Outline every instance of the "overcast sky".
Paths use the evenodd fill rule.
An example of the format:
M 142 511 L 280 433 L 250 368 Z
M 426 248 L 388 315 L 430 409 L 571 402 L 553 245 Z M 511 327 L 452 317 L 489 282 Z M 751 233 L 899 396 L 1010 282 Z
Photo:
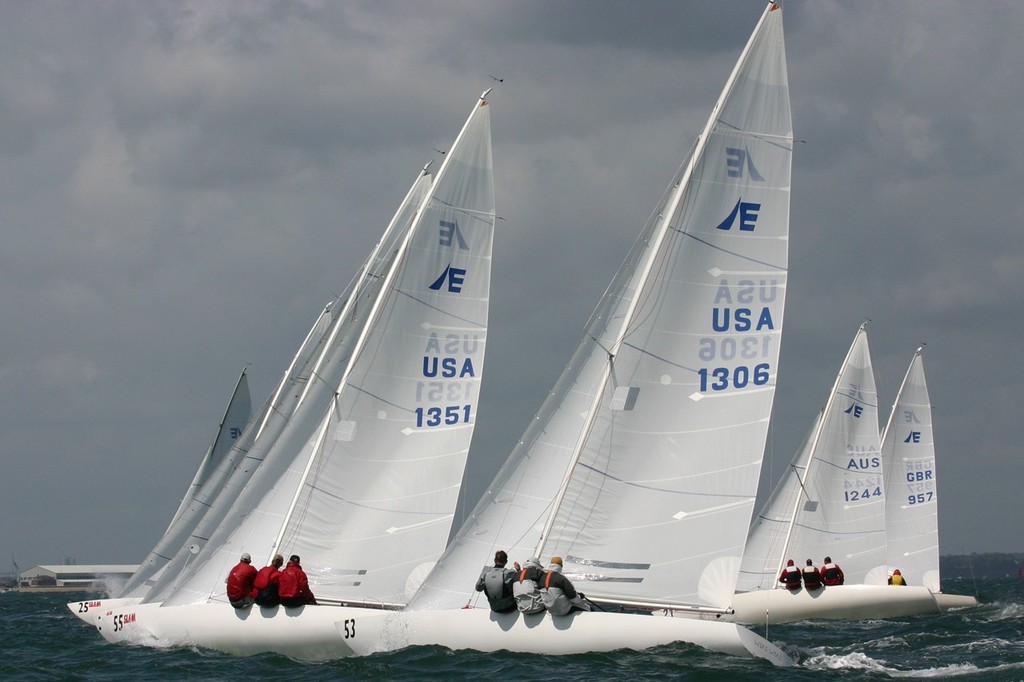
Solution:
M 22 568 L 74 557 L 80 564 L 141 562 L 170 519 L 215 431 L 238 372 L 248 363 L 255 405 L 269 394 L 321 307 L 343 289 L 379 236 L 421 166 L 451 143 L 481 91 L 491 86 L 497 223 L 487 361 L 468 481 L 474 498 L 503 461 L 566 362 L 591 311 L 705 120 L 763 6 L 759 0 L 700 2 L 570 0 L 366 2 L 1 2 L 0 7 L 0 421 L 0 572 L 13 556 Z M 935 411 L 942 553 L 1024 550 L 1021 510 L 1024 368 L 1023 134 L 1024 4 L 1013 2 L 841 2 L 788 0 L 784 5 L 796 147 L 793 166 L 790 275 L 779 384 L 763 479 L 777 479 L 823 403 L 858 326 L 867 318 L 884 420 L 915 349 L 922 342 Z

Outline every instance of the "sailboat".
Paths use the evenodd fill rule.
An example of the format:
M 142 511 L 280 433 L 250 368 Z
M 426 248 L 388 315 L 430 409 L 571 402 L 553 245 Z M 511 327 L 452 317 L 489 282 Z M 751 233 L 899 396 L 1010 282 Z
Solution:
M 886 479 L 886 499 L 887 561 L 888 571 L 899 569 L 911 584 L 918 583 L 930 590 L 940 610 L 976 606 L 978 602 L 974 596 L 941 593 L 938 526 L 938 496 L 936 458 L 932 425 L 932 410 L 924 371 L 923 346 L 916 350 L 901 386 L 882 438 L 883 469 Z
M 737 570 L 752 512 L 776 383 L 787 275 L 792 137 L 781 11 L 767 6 L 697 141 L 603 296 L 566 368 L 518 444 L 407 609 L 433 625 L 431 633 L 415 628 L 417 642 L 459 648 L 561 653 L 647 647 L 672 641 L 687 641 L 715 651 L 760 656 L 784 666 L 790 658 L 761 637 L 732 623 L 668 617 L 683 612 L 724 614 L 731 603 Z M 561 556 L 566 575 L 600 610 L 559 618 L 490 613 L 473 588 L 483 562 L 501 548 L 515 558 Z
M 159 603 L 216 529 L 264 459 L 265 455 L 304 396 L 311 377 L 320 376 L 334 338 L 347 336 L 343 330 L 357 324 L 360 318 L 355 312 L 372 293 L 381 277 L 381 268 L 409 227 L 432 182 L 428 164 L 419 173 L 376 246 L 342 294 L 322 309 L 291 360 L 276 388 L 254 417 L 245 422 L 233 396 L 224 420 L 233 438 L 229 442 L 218 434 L 214 444 L 232 443 L 231 450 L 202 461 L 190 488 L 163 535 L 131 578 L 113 598 L 72 603 L 68 606 L 81 619 L 92 623 L 96 610 L 141 602 Z M 245 412 L 251 411 L 247 380 L 240 379 L 235 395 L 244 389 Z M 240 424 L 243 428 L 240 436 L 236 436 Z
M 886 584 L 894 548 L 906 549 L 921 525 L 899 521 L 902 511 L 892 511 L 899 487 L 893 477 L 894 443 L 893 418 L 909 415 L 921 428 L 921 434 L 908 436 L 915 446 L 924 445 L 911 466 L 923 467 L 926 461 L 931 463 L 928 471 L 934 471 L 934 451 L 931 447 L 930 417 L 926 389 L 922 397 L 923 374 L 908 373 L 883 440 L 878 435 L 877 396 L 865 325 L 860 326 L 827 401 L 803 447 L 752 524 L 729 619 L 748 624 L 781 623 L 814 618 L 840 620 L 907 616 L 939 612 L 937 523 L 932 516 L 929 523 L 934 532 L 920 535 L 917 542 L 926 545 L 910 553 L 923 561 L 934 560 L 935 583 L 893 589 Z M 845 585 L 792 591 L 778 588 L 777 579 L 789 557 L 800 567 L 808 557 L 818 566 L 825 554 L 837 560 L 845 574 Z M 949 597 L 948 605 L 967 605 Z
M 347 655 L 337 625 L 359 615 L 360 626 L 407 600 L 443 549 L 448 536 L 474 425 L 486 342 L 491 253 L 495 220 L 489 106 L 484 92 L 431 183 L 412 206 L 408 222 L 388 231 L 368 263 L 351 304 L 334 313 L 328 329 L 307 355 L 308 374 L 285 391 L 289 408 L 253 420 L 246 431 L 257 430 L 242 466 L 254 468 L 240 489 L 226 496 L 227 508 L 212 527 L 209 509 L 192 536 L 195 541 L 178 552 L 141 604 L 104 610 L 91 621 L 109 641 L 196 645 L 234 652 L 275 651 L 298 658 L 321 659 Z M 267 562 L 277 552 L 302 555 L 320 606 L 296 609 L 253 609 L 239 613 L 225 604 L 224 577 L 243 551 Z

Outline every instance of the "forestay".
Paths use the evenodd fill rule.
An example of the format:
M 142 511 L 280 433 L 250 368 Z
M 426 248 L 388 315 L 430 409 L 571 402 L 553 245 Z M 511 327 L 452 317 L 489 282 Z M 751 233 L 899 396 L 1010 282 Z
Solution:
M 476 573 L 497 547 L 515 557 L 561 555 L 576 586 L 592 599 L 650 604 L 728 606 L 752 510 L 775 387 L 786 283 L 792 136 L 781 14 L 769 8 L 761 19 L 697 143 L 603 297 L 569 363 L 531 425 L 410 608 L 458 607 L 470 600 Z
M 243 550 L 265 560 L 275 552 L 300 554 L 318 600 L 401 604 L 440 553 L 449 532 L 474 421 L 485 346 L 494 209 L 489 108 L 481 98 L 438 172 L 430 191 L 394 250 L 382 255 L 379 276 L 362 303 L 347 314 L 359 320 L 339 333 L 288 422 L 197 562 L 163 605 L 223 600 L 223 577 Z
M 882 439 L 883 470 L 886 478 L 887 570 L 899 569 L 913 584 L 922 584 L 933 592 L 940 592 L 938 520 L 936 465 L 930 400 L 925 376 L 922 352 L 920 347 L 916 352 L 902 384 Z

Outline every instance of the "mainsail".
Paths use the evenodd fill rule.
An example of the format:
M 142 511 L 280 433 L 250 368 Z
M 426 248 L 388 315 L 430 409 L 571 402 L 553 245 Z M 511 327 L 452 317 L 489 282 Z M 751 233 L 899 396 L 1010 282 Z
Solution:
M 792 133 L 781 13 L 769 6 L 757 26 L 697 142 L 602 298 L 573 356 L 545 403 L 410 607 L 419 609 L 460 607 L 473 598 L 472 586 L 482 564 L 500 548 L 514 558 L 560 555 L 573 582 L 592 599 L 647 605 L 728 607 L 752 510 L 776 382 L 787 274 Z
M 359 303 L 348 309 L 339 332 L 332 334 L 313 375 L 301 393 L 289 419 L 263 454 L 261 464 L 164 601 L 164 606 L 224 600 L 222 579 L 243 550 L 265 561 L 276 552 L 301 555 L 318 600 L 394 604 L 404 602 L 442 550 L 449 532 L 475 418 L 485 348 L 492 238 L 495 219 L 489 113 L 486 100 L 481 98 L 449 152 L 409 225 L 378 260 L 371 284 L 362 290 Z
M 940 590 L 937 480 L 930 397 L 925 378 L 922 349 L 918 348 L 902 384 L 882 439 L 882 466 L 886 481 L 887 570 L 898 569 L 915 584 L 922 584 L 934 593 Z

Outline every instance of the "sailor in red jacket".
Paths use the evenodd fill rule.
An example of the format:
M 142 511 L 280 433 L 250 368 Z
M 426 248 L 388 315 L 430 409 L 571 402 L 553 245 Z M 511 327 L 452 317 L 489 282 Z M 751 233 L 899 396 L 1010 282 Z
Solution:
M 841 568 L 837 564 L 833 563 L 830 556 L 826 556 L 824 560 L 824 564 L 821 571 L 823 585 L 830 586 L 843 585 L 845 580 L 844 574 Z
M 227 586 L 227 594 L 230 604 L 237 609 L 249 608 L 254 602 L 255 595 L 254 582 L 258 571 L 251 564 L 251 556 L 247 553 L 243 553 L 240 558 L 240 562 L 231 570 L 226 580 Z
M 801 572 L 795 565 L 793 560 L 789 559 L 786 566 L 780 575 L 778 580 L 785 588 L 792 591 L 799 590 L 801 586 Z
M 259 570 L 254 581 L 255 597 L 255 603 L 261 606 L 268 607 L 277 606 L 280 602 L 278 590 L 279 589 L 280 569 L 284 562 L 283 557 L 277 553 L 269 565 Z
M 803 568 L 802 575 L 804 585 L 806 590 L 813 590 L 822 587 L 822 581 L 820 571 L 814 565 L 812 559 L 806 559 L 806 566 Z
M 299 555 L 292 555 L 284 570 L 280 574 L 278 589 L 281 604 L 287 607 L 300 606 L 306 604 L 316 604 L 315 598 L 309 587 L 307 576 L 301 567 Z

